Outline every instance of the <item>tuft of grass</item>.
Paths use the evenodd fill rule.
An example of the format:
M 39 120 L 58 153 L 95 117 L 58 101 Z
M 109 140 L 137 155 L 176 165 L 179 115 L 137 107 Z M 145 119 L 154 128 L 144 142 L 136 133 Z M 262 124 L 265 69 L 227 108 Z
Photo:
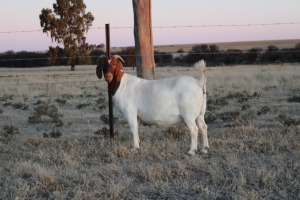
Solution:
M 25 147 L 26 146 L 32 146 L 36 147 L 44 143 L 44 141 L 42 139 L 30 138 L 28 139 L 24 142 Z
M 245 94 L 240 92 L 237 92 L 229 94 L 225 97 L 230 99 L 235 98 L 241 98 L 245 97 Z
M 28 121 L 28 122 L 32 124 L 39 123 L 43 123 L 44 121 L 42 118 L 42 116 L 50 116 L 48 117 L 52 118 L 52 122 L 56 123 L 56 126 L 60 127 L 64 124 L 62 119 L 63 115 L 58 112 L 58 107 L 54 105 L 42 104 L 33 109 L 35 110 L 32 114 L 32 116 L 29 116 Z
M 106 136 L 109 135 L 109 129 L 106 127 L 102 127 L 102 128 L 94 132 L 94 134 L 98 135 L 102 135 Z
M 67 100 L 65 99 L 58 99 L 60 98 L 54 100 L 61 105 L 62 105 L 66 104 Z
M 63 94 L 62 97 L 64 99 L 68 99 L 66 100 L 73 98 L 75 96 L 73 95 L 67 94 Z
M 223 98 L 234 99 L 234 98 L 238 99 L 238 102 L 241 103 L 249 101 L 251 98 L 255 98 L 260 97 L 260 94 L 257 92 L 252 93 L 254 94 L 250 94 L 246 91 L 242 92 L 244 93 L 238 92 L 234 92 L 236 93 L 229 94 L 225 97 Z
M 82 109 L 82 108 L 90 106 L 92 104 L 89 102 L 85 103 L 83 103 L 77 104 L 76 108 L 78 109 Z
M 49 132 L 51 133 L 49 134 L 51 138 L 58 138 L 63 134 L 59 131 L 51 131 L 53 132 Z
M 271 108 L 267 106 L 263 106 L 260 110 L 260 111 L 257 112 L 257 115 L 260 115 L 258 116 L 263 115 L 269 113 L 271 110 Z
M 108 106 L 106 104 L 102 104 L 97 108 L 101 111 L 105 110 Z
M 48 102 L 38 99 L 40 100 L 38 100 L 33 104 L 36 105 L 42 105 L 42 104 L 46 105 L 47 103 Z
M 211 112 L 206 112 L 205 117 L 205 122 L 208 124 L 210 124 L 215 123 L 213 122 L 217 119 L 216 114 L 215 114 Z
M 300 103 L 300 96 L 293 96 L 291 97 L 290 97 L 286 100 L 289 102 L 291 102 Z
M 225 106 L 229 104 L 227 99 L 226 97 L 223 97 L 219 98 L 209 98 L 207 101 L 207 109 L 210 110 L 215 110 Z
M 97 104 L 103 104 L 107 103 L 107 98 L 103 97 L 99 97 L 96 101 Z
M 6 125 L 2 127 L 2 134 L 11 135 L 19 134 L 19 129 L 16 127 L 12 125 Z
M 105 124 L 109 124 L 109 115 L 107 114 L 102 114 L 100 117 L 100 118 Z M 115 122 L 119 121 L 118 120 L 118 117 L 114 117 L 113 120 Z
M 168 128 L 165 132 L 174 139 L 180 139 L 184 137 L 184 134 L 185 136 L 188 132 L 188 128 L 184 125 L 186 124 L 182 123 L 178 125 L 173 127 Z
M 28 110 L 29 106 L 23 103 L 19 103 L 21 102 L 17 103 L 13 103 L 12 106 L 14 109 Z
M 5 102 L 9 100 L 13 100 L 14 95 L 5 95 L 1 97 L 0 96 L 0 101 L 1 101 Z
M 241 122 L 240 120 L 241 125 L 250 125 L 255 118 L 255 112 L 250 108 L 248 109 L 247 109 L 245 113 L 241 116 Z
M 107 98 L 103 97 L 99 97 L 96 101 L 96 104 L 100 106 L 98 107 L 100 111 L 102 111 L 106 109 L 108 107 Z
M 251 109 L 251 105 L 247 104 L 246 104 L 242 106 L 242 111 L 246 111 Z
M 10 125 L 6 125 L 4 126 L 3 126 L 1 131 L 0 132 L 0 141 L 5 142 L 3 143 L 7 143 L 12 140 L 15 136 L 15 135 L 20 134 L 19 130 L 16 126 Z
M 43 137 L 46 138 L 50 138 L 48 137 L 54 138 L 58 138 L 63 134 L 61 132 L 57 130 L 58 131 L 53 131 L 48 134 L 47 133 L 43 133 Z
M 287 116 L 284 114 L 280 114 L 276 117 L 275 118 L 276 120 L 286 126 L 295 126 L 300 125 L 300 121 L 299 119 L 295 119 Z
M 5 102 L 3 105 L 4 107 L 11 106 L 13 104 L 10 102 Z
M 240 118 L 240 112 L 238 111 L 228 111 L 226 112 L 220 113 L 220 115 L 219 115 L 221 119 L 225 122 L 230 121 L 235 121 Z

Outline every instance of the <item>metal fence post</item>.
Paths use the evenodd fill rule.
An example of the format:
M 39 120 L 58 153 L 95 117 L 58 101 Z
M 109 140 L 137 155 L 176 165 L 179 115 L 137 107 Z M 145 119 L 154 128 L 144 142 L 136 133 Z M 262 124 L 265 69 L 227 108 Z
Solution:
M 114 134 L 113 117 L 113 107 L 112 96 L 111 92 L 108 87 L 108 92 L 109 108 L 109 119 L 110 133 L 110 137 L 113 138 L 114 138 Z M 110 28 L 109 24 L 105 24 L 106 40 L 106 55 L 108 61 L 110 58 Z

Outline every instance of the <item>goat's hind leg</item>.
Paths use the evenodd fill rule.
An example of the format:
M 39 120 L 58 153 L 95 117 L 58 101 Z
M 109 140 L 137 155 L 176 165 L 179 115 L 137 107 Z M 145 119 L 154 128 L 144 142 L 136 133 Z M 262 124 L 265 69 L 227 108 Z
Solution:
M 198 128 L 195 122 L 193 122 L 187 123 L 186 121 L 186 124 L 190 131 L 191 139 L 190 149 L 188 153 L 191 155 L 194 155 L 196 150 L 197 150 L 198 138 Z
M 207 152 L 209 148 L 208 138 L 207 133 L 207 126 L 204 120 L 204 116 L 199 116 L 196 121 L 198 126 L 201 130 L 202 136 L 202 143 L 201 152 L 203 153 L 207 153 Z

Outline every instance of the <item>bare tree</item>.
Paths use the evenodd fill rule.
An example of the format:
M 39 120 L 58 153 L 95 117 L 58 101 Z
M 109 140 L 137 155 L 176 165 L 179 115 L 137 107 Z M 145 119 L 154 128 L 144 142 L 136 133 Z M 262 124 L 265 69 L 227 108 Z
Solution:
M 85 35 L 92 24 L 94 17 L 90 12 L 86 13 L 86 6 L 82 0 L 56 0 L 56 3 L 53 4 L 53 10 L 47 8 L 42 10 L 39 16 L 40 20 L 40 23 L 44 33 L 50 33 L 51 39 L 55 41 L 64 45 L 64 54 L 69 58 L 67 63 L 71 65 L 71 70 L 74 71 L 76 64 L 81 64 L 86 63 L 90 61 L 90 57 L 88 56 L 89 46 L 87 42 L 86 44 L 86 39 Z M 49 51 L 51 51 L 51 56 L 55 57 L 54 53 L 53 48 L 49 47 Z
M 153 45 L 152 28 L 151 3 L 151 0 L 133 0 L 134 22 L 134 31 L 136 54 L 137 77 L 142 77 L 146 79 L 154 79 L 154 70 L 155 66 Z

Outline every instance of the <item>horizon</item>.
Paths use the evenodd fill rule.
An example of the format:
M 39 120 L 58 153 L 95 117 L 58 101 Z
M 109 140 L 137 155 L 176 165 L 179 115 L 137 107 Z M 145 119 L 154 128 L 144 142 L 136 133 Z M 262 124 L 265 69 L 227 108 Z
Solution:
M 155 0 L 152 1 L 152 25 L 157 28 L 153 28 L 153 46 L 173 45 L 242 42 L 274 40 L 295 40 L 299 39 L 300 31 L 300 17 L 297 10 L 300 6 L 300 1 L 290 0 L 283 2 L 279 0 L 265 1 L 254 0 L 250 2 L 243 2 L 232 0 L 224 2 L 220 0 L 213 0 L 209 2 L 200 2 L 196 0 L 190 0 L 189 3 L 177 0 L 166 0 L 162 2 Z M 51 0 L 45 0 L 41 2 L 30 3 L 11 0 L 0 8 L 0 17 L 7 20 L 1 22 L 0 33 L 1 46 L 0 47 L 0 52 L 13 51 L 47 51 L 50 46 L 56 46 L 57 44 L 51 42 L 51 37 L 46 34 L 42 33 L 38 16 L 43 8 L 52 8 L 52 4 L 57 1 Z M 105 42 L 105 32 L 103 28 L 105 23 L 110 23 L 111 27 L 111 47 L 123 47 L 134 46 L 133 25 L 133 16 L 132 1 L 127 0 L 121 1 L 114 0 L 101 2 L 95 2 L 91 0 L 85 0 L 86 12 L 90 12 L 96 17 L 87 35 L 87 43 L 98 45 Z M 32 32 L 2 33 L 14 31 L 34 31 Z M 112 14 L 113 8 L 118 15 Z M 251 23 L 254 26 L 243 26 Z M 166 26 L 170 28 L 158 28 Z M 274 24 L 272 25 L 262 25 L 264 24 Z M 275 23 L 281 23 L 279 26 Z
M 155 51 L 169 53 L 177 53 L 178 50 L 183 49 L 192 49 L 193 46 L 202 45 L 216 45 L 219 47 L 220 51 L 225 51 L 231 49 L 235 49 L 245 51 L 249 50 L 252 48 L 262 48 L 262 51 L 267 50 L 268 46 L 273 45 L 279 48 L 279 50 L 287 48 L 295 48 L 295 45 L 300 43 L 300 39 L 284 39 L 282 40 L 267 40 L 245 41 L 220 42 L 210 43 L 200 43 L 178 44 L 169 44 L 157 45 L 153 45 Z M 14 53 L 26 52 L 39 53 L 47 53 L 48 49 L 44 50 L 38 51 L 28 51 L 24 50 L 18 51 L 9 50 L 4 52 L 0 52 L 0 54 L 4 54 L 11 51 Z M 115 46 L 111 47 L 111 52 L 117 52 L 128 47 L 134 47 L 134 45 L 132 46 Z M 103 51 L 106 52 L 106 48 L 104 46 Z M 185 51 L 183 51 L 187 53 L 189 50 Z M 166 49 L 163 48 L 165 47 Z

